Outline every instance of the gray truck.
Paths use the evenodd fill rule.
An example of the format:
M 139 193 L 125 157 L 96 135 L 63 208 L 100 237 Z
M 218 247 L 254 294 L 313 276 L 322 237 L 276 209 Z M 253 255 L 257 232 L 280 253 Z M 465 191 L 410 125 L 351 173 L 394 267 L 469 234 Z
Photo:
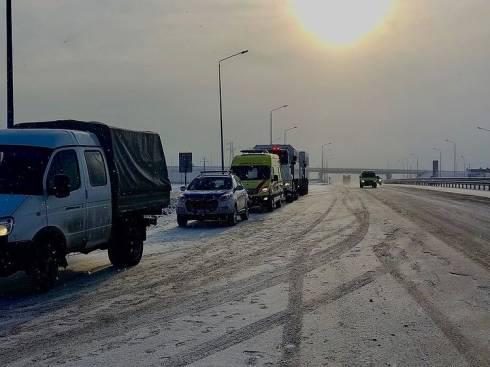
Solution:
M 55 284 L 60 266 L 67 267 L 66 254 L 74 252 L 88 253 L 97 249 L 107 249 L 110 261 L 116 268 L 137 265 L 142 256 L 147 226 L 156 223 L 156 217 L 169 203 L 171 186 L 168 177 L 164 153 L 159 136 L 155 133 L 130 131 L 111 127 L 101 123 L 65 120 L 59 121 L 17 124 L 14 129 L 0 131 L 0 276 L 8 276 L 18 271 L 26 271 L 38 291 L 46 291 Z
M 308 192 L 308 184 L 309 186 L 307 168 L 309 164 L 309 158 L 308 153 L 298 151 L 292 146 L 288 144 L 281 144 L 277 145 L 256 145 L 254 149 L 264 151 L 278 155 L 280 159 L 282 178 L 284 185 L 284 192 L 287 202 L 291 202 L 297 199 L 301 195 L 306 195 Z

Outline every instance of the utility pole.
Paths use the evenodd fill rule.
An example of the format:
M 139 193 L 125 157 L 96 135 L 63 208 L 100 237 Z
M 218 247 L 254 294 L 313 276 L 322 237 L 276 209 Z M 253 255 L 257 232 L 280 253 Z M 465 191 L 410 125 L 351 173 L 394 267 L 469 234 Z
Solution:
M 242 55 L 248 53 L 248 50 L 244 50 L 242 51 L 227 57 L 223 58 L 218 61 L 218 68 L 219 90 L 219 107 L 220 129 L 220 135 L 221 157 L 221 168 L 224 172 L 224 156 L 223 123 L 223 118 L 222 89 L 221 66 L 222 62 L 237 56 Z
M 288 106 L 287 104 L 279 107 L 275 108 L 271 110 L 270 111 L 270 145 L 274 144 L 273 143 L 273 136 L 272 138 L 273 132 L 273 112 L 274 112 L 281 109 L 289 107 Z
M 12 34 L 12 7 L 11 0 L 6 0 L 6 23 L 7 53 L 7 128 L 12 128 L 14 125 L 14 104 L 13 81 L 13 57 Z
M 433 147 L 433 151 L 434 150 L 439 152 L 439 177 L 442 177 L 442 150 L 435 147 Z
M 201 162 L 203 163 L 203 170 L 205 173 L 206 169 L 206 157 L 203 157 Z
M 457 162 L 456 157 L 457 153 L 456 148 L 456 142 L 448 139 L 445 140 L 445 141 L 453 144 L 453 149 L 454 147 L 453 154 L 453 177 L 456 177 L 457 167 Z
M 235 153 L 234 142 L 232 141 L 228 143 L 229 147 L 229 165 L 230 167 L 233 160 Z

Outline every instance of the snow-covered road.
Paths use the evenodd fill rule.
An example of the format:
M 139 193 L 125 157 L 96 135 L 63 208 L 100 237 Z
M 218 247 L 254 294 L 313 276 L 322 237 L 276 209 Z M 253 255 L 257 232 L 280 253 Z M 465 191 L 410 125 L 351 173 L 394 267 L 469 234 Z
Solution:
M 166 216 L 150 231 L 143 260 L 138 266 L 122 271 L 113 271 L 104 252 L 70 256 L 68 269 L 63 272 L 58 286 L 48 294 L 31 296 L 26 280 L 22 275 L 0 280 L 0 366 L 274 366 L 380 365 L 419 366 L 423 365 L 482 366 L 490 364 L 490 199 L 399 187 L 362 190 L 339 186 L 314 186 L 309 195 L 270 214 L 258 214 L 232 228 L 211 224 L 195 223 L 187 229 L 176 228 L 174 213 Z

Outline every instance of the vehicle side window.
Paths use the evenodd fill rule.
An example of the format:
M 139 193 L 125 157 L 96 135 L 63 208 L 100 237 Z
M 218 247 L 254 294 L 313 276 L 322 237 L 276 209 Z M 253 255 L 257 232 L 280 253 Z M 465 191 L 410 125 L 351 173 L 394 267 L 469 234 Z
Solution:
M 70 192 L 74 191 L 80 188 L 81 184 L 80 174 L 78 160 L 76 152 L 73 150 L 64 150 L 57 153 L 54 157 L 50 166 L 47 178 L 47 187 L 49 188 L 54 186 L 54 180 L 56 175 L 63 174 L 69 176 L 70 188 Z
M 88 171 L 90 184 L 92 187 L 105 186 L 107 183 L 107 174 L 104 161 L 103 155 L 98 151 L 86 151 L 84 153 Z

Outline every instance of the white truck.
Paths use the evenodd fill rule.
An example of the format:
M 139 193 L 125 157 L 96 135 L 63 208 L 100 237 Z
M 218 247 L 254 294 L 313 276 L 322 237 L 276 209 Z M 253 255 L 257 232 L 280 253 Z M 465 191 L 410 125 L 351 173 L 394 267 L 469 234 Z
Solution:
M 0 276 L 8 276 L 18 271 L 27 271 L 37 291 L 45 291 L 51 288 L 57 279 L 60 266 L 67 267 L 66 254 L 74 252 L 88 253 L 97 249 L 107 249 L 111 263 L 117 267 L 132 266 L 138 264 L 142 256 L 147 226 L 156 223 L 156 217 L 168 204 L 171 190 L 161 141 L 157 134 L 113 128 L 101 123 L 66 120 L 62 121 L 17 124 L 14 129 L 0 131 Z

